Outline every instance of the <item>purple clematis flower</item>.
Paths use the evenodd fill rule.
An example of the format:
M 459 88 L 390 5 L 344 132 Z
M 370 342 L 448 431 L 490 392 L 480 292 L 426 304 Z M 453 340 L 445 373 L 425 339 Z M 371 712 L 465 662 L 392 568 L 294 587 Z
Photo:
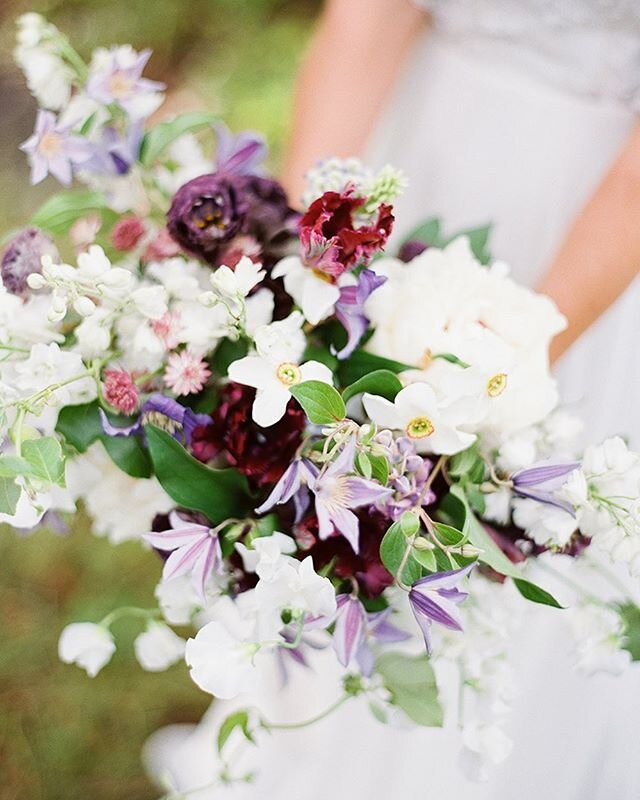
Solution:
M 388 279 L 383 276 L 378 276 L 373 270 L 365 269 L 359 275 L 357 284 L 341 288 L 339 298 L 335 306 L 335 313 L 337 318 L 347 331 L 348 337 L 347 344 L 339 352 L 333 353 L 341 360 L 348 358 L 356 348 L 369 325 L 369 320 L 364 313 L 364 305 L 369 296 Z
M 138 158 L 144 133 L 144 124 L 141 120 L 130 124 L 125 135 L 121 135 L 115 128 L 108 126 L 101 131 L 101 137 L 99 141 L 90 143 L 91 157 L 84 168 L 93 173 L 107 175 L 126 175 Z
M 319 470 L 313 463 L 305 459 L 295 459 L 280 478 L 265 501 L 254 510 L 258 514 L 264 514 L 276 505 L 283 505 L 293 498 L 296 510 L 295 521 L 299 521 L 307 509 L 309 500 L 307 485 L 318 476 Z
M 460 569 L 429 575 L 414 583 L 409 593 L 410 605 L 423 634 L 427 653 L 432 654 L 431 626 L 434 621 L 452 630 L 463 631 L 462 618 L 457 606 L 466 599 L 468 593 L 460 591 L 458 587 L 463 578 L 467 576 L 476 564 L 472 564 Z
M 151 532 L 143 534 L 142 538 L 157 549 L 171 552 L 164 565 L 162 576 L 162 582 L 190 573 L 196 589 L 204 601 L 206 585 L 214 570 L 220 572 L 222 564 L 222 553 L 218 537 L 206 526 L 183 520 L 175 511 L 169 514 L 171 529 L 163 532 Z
M 358 553 L 359 539 L 359 521 L 353 509 L 373 505 L 377 502 L 386 499 L 393 491 L 389 488 L 383 487 L 380 483 L 354 475 L 354 463 L 356 451 L 355 437 L 351 437 L 337 458 L 320 472 L 318 476 L 309 481 L 309 487 L 315 496 L 315 509 L 319 525 L 319 539 L 327 539 L 337 531 L 343 535 L 351 545 L 354 551 Z
M 263 137 L 250 131 L 243 131 L 234 136 L 227 126 L 220 122 L 215 127 L 217 142 L 215 170 L 221 172 L 232 175 L 249 175 L 258 173 L 258 168 L 267 155 L 267 146 Z
M 58 123 L 54 114 L 50 111 L 38 110 L 34 133 L 19 148 L 29 156 L 31 167 L 31 184 L 38 184 L 51 174 L 65 186 L 69 186 L 72 181 L 74 168 L 86 162 L 91 155 L 88 143 L 84 138 L 71 134 L 72 125 L 62 125 Z
M 371 639 L 384 644 L 395 643 L 409 639 L 410 635 L 389 622 L 389 617 L 392 613 L 391 609 L 368 614 L 361 602 L 351 595 L 342 594 L 337 597 L 337 605 L 336 622 L 333 637 L 333 646 L 339 661 L 346 668 L 354 657 L 363 675 L 367 677 L 373 674 L 375 659 L 370 643 Z
M 151 424 L 169 433 L 178 441 L 183 440 L 188 447 L 191 443 L 192 435 L 196 427 L 210 423 L 210 416 L 203 414 L 198 414 L 180 404 L 176 401 L 161 394 L 157 393 L 150 396 L 141 409 L 138 419 L 131 426 L 121 427 L 112 425 L 104 412 L 100 409 L 103 431 L 110 436 L 124 436 L 139 435 L 143 433 L 145 424 Z
M 166 86 L 162 83 L 143 78 L 142 73 L 151 56 L 151 50 L 146 50 L 136 53 L 131 47 L 117 47 L 105 52 L 99 60 L 92 65 L 86 88 L 87 95 L 98 102 L 108 105 L 115 103 L 132 118 L 139 119 L 146 117 L 157 109 L 161 101 L 159 94 Z
M 520 470 L 512 475 L 511 479 L 514 492 L 520 496 L 558 507 L 573 515 L 575 511 L 570 504 L 555 497 L 554 492 L 564 484 L 568 475 L 580 467 L 580 462 L 568 462 L 560 463 L 546 462 Z

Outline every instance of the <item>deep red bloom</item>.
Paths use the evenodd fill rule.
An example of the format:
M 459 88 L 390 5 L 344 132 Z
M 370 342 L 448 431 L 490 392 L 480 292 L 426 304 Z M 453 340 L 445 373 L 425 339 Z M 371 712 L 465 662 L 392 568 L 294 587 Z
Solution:
M 358 265 L 367 265 L 374 254 L 384 247 L 393 227 L 394 219 L 391 206 L 383 204 L 379 206 L 377 219 L 374 223 L 355 228 L 354 223 L 354 213 L 365 204 L 366 198 L 353 196 L 351 188 L 342 193 L 327 192 L 313 202 L 300 222 L 300 236 L 303 258 L 307 266 L 320 271 L 335 278 Z
M 220 455 L 226 458 L 227 462 L 249 478 L 256 487 L 275 483 L 282 475 L 291 462 L 300 443 L 305 425 L 305 414 L 294 402 L 290 403 L 282 419 L 271 427 L 261 428 L 252 421 L 251 410 L 255 395 L 255 389 L 234 383 L 230 383 L 223 389 L 219 404 L 213 412 L 211 424 L 195 428 L 192 439 L 192 451 L 194 456 L 205 463 Z
M 359 552 L 355 553 L 346 539 L 341 535 L 332 536 L 325 540 L 318 539 L 318 525 L 315 514 L 306 517 L 295 528 L 296 541 L 301 548 L 307 550 L 303 555 L 312 555 L 315 570 L 319 570 L 333 561 L 333 575 L 346 580 L 355 579 L 364 595 L 370 598 L 378 597 L 382 591 L 393 583 L 393 578 L 381 562 L 379 550 L 382 539 L 389 526 L 389 520 L 377 511 L 360 509 L 356 512 L 359 520 L 360 533 Z
M 128 252 L 133 250 L 145 233 L 145 227 L 143 221 L 137 217 L 132 215 L 123 218 L 118 221 L 112 230 L 110 237 L 111 242 L 114 248 L 122 252 Z

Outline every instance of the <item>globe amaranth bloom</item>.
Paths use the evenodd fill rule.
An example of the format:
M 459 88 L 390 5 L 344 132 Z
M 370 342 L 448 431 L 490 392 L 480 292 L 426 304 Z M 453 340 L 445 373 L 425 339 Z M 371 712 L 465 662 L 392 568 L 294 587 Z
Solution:
M 380 205 L 377 212 L 377 218 L 374 222 L 355 227 L 354 214 L 366 204 L 366 198 L 354 196 L 352 190 L 341 193 L 329 191 L 313 202 L 300 221 L 300 239 L 304 264 L 334 279 L 356 266 L 368 264 L 374 254 L 384 247 L 392 230 L 394 219 L 391 206 L 384 204 Z
M 41 258 L 47 254 L 56 264 L 60 259 L 58 251 L 53 241 L 38 228 L 27 228 L 16 235 L 9 243 L 0 262 L 0 273 L 3 285 L 10 293 L 24 297 L 28 291 L 27 276 L 33 273 L 41 273 Z
M 192 451 L 195 457 L 205 463 L 222 454 L 229 464 L 248 477 L 255 486 L 263 486 L 277 482 L 290 464 L 301 441 L 306 422 L 305 413 L 293 401 L 288 404 L 283 417 L 275 424 L 266 428 L 259 427 L 251 418 L 251 410 L 255 397 L 255 389 L 231 382 L 222 390 L 219 404 L 204 424 L 194 430 L 192 441 Z

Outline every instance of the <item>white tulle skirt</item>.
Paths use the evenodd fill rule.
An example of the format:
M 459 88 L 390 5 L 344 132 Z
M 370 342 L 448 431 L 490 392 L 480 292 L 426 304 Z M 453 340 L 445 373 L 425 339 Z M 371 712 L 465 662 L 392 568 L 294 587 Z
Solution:
M 449 231 L 493 221 L 492 254 L 509 262 L 517 279 L 533 286 L 551 257 L 573 217 L 595 187 L 636 121 L 628 110 L 599 101 L 576 97 L 545 85 L 475 50 L 470 56 L 464 46 L 430 35 L 417 51 L 369 149 L 372 163 L 390 162 L 405 169 L 412 183 L 396 209 L 402 232 L 430 215 L 440 216 Z M 530 606 L 512 651 L 519 688 L 509 731 L 514 741 L 513 753 L 482 785 L 469 782 L 459 771 L 460 740 L 454 713 L 449 714 L 444 731 L 380 725 L 372 718 L 365 701 L 355 700 L 312 729 L 274 735 L 249 759 L 260 772 L 255 784 L 231 788 L 229 797 L 282 800 L 385 800 L 392 797 L 469 800 L 637 800 L 640 796 L 640 765 L 635 746 L 640 734 L 640 671 L 632 668 L 624 677 L 600 676 L 588 679 L 574 673 L 562 611 Z M 565 402 L 585 419 L 590 440 L 621 431 L 640 442 L 640 286 L 637 282 L 564 358 L 558 370 Z M 196 730 L 183 728 L 160 732 L 145 755 L 153 773 L 165 772 L 181 790 L 206 785 L 215 775 L 215 737 L 218 725 L 232 707 L 219 702 Z M 259 693 L 273 719 L 301 719 L 322 709 L 339 694 L 339 677 L 332 658 L 319 656 L 314 676 L 297 670 L 289 689 L 280 691 L 274 681 Z M 196 800 L 226 796 L 220 788 L 189 795 Z

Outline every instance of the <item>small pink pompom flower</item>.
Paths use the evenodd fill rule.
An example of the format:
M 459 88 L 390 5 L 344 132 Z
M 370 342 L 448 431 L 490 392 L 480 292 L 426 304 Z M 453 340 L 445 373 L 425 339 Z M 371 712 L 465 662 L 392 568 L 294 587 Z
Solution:
M 165 383 L 177 396 L 193 394 L 202 390 L 211 373 L 205 361 L 187 349 L 179 353 L 174 353 L 169 356 L 164 376 Z
M 140 395 L 139 390 L 131 374 L 124 370 L 108 369 L 104 371 L 104 396 L 107 403 L 115 409 L 123 414 L 130 415 L 134 413 L 138 406 Z

